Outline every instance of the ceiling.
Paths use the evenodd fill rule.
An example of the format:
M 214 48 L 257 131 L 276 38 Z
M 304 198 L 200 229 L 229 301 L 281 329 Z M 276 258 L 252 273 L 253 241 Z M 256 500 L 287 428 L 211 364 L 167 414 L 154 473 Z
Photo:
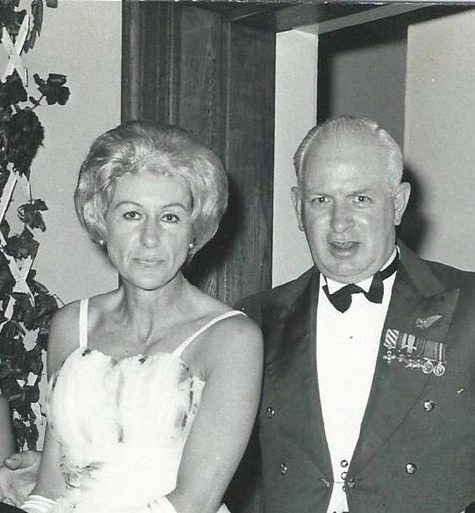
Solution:
M 280 32 L 297 28 L 316 33 L 320 33 L 338 29 L 347 26 L 364 23 L 390 16 L 406 15 L 417 10 L 419 14 L 428 17 L 445 15 L 473 5 L 473 0 L 468 0 L 464 2 L 432 2 L 423 2 L 416 0 L 409 2 L 395 2 L 384 0 L 380 2 L 368 1 L 364 2 L 335 0 L 305 0 L 299 1 L 263 0 L 175 0 L 175 4 L 190 5 L 215 12 L 232 22 L 276 32 Z

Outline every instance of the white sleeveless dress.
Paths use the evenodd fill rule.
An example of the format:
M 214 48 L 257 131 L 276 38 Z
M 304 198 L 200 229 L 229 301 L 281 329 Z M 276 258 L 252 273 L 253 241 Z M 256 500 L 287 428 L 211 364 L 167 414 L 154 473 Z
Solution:
M 242 313 L 238 311 L 229 311 L 213 319 L 186 339 L 173 353 L 159 352 L 150 356 L 138 355 L 117 360 L 99 351 L 87 349 L 87 325 L 88 299 L 80 303 L 80 345 L 65 361 L 61 368 L 50 380 L 47 403 L 49 424 L 53 435 L 59 442 L 61 454 L 61 470 L 68 485 L 66 494 L 57 501 L 52 513 L 149 513 L 148 504 L 155 499 L 168 494 L 176 488 L 176 480 L 184 446 L 200 404 L 201 393 L 206 383 L 195 375 L 181 358 L 183 351 L 200 335 L 217 322 Z M 223 504 L 218 513 L 228 512 Z

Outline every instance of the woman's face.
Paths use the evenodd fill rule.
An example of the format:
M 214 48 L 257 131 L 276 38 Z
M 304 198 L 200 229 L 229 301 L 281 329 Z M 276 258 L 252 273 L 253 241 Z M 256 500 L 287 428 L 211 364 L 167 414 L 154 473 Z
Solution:
M 146 171 L 135 175 L 127 174 L 117 180 L 110 205 L 105 216 L 107 249 L 109 257 L 123 279 L 138 288 L 146 290 L 156 290 L 170 282 L 178 273 L 186 260 L 193 235 L 191 216 L 192 212 L 191 192 L 185 182 L 173 176 L 155 174 Z

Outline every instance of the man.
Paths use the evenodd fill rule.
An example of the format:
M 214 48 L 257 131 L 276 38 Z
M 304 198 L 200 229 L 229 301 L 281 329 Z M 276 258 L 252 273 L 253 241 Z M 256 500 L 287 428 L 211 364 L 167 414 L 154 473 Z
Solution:
M 475 275 L 420 259 L 396 239 L 395 230 L 400 223 L 410 197 L 410 184 L 402 182 L 402 154 L 390 135 L 370 120 L 341 117 L 310 130 L 294 157 L 298 183 L 291 193 L 300 229 L 304 231 L 316 266 L 294 281 L 245 300 L 241 308 L 259 323 L 264 333 L 266 354 L 262 398 L 257 424 L 258 442 L 250 448 L 242 476 L 249 478 L 252 458 L 261 459 L 260 508 L 267 513 L 460 513 L 475 499 Z

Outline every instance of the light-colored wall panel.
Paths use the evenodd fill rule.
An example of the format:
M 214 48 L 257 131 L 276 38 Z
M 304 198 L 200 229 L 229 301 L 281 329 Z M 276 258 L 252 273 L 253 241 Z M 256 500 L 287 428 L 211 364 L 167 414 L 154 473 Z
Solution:
M 45 130 L 45 139 L 32 165 L 32 196 L 44 199 L 50 209 L 44 215 L 47 228 L 45 233 L 37 232 L 40 248 L 34 266 L 38 270 L 37 278 L 65 302 L 117 287 L 117 276 L 106 260 L 95 248 L 79 225 L 74 212 L 73 193 L 80 164 L 94 138 L 104 131 L 118 124 L 120 119 L 121 55 L 121 2 L 62 0 L 57 9 L 45 8 L 42 32 L 34 49 L 23 57 L 31 77 L 36 72 L 45 79 L 50 71 L 67 75 L 71 95 L 66 106 L 41 106 L 36 111 Z M 18 191 L 16 200 L 20 200 Z
M 277 34 L 276 49 L 275 148 L 274 200 L 273 277 L 273 286 L 277 285 L 296 277 L 313 264 L 304 235 L 298 229 L 296 219 L 291 202 L 290 189 L 296 182 L 292 159 L 296 149 L 308 130 L 314 125 L 316 120 L 317 46 L 317 36 L 294 30 Z
M 410 169 L 417 179 L 418 188 L 421 192 L 418 211 L 424 221 L 419 242 L 419 251 L 423 256 L 466 269 L 475 270 L 475 208 L 473 198 L 475 187 L 475 148 L 473 132 L 475 115 L 475 29 L 475 12 L 473 10 L 410 26 L 408 34 L 408 49 L 405 117 L 405 156 Z

